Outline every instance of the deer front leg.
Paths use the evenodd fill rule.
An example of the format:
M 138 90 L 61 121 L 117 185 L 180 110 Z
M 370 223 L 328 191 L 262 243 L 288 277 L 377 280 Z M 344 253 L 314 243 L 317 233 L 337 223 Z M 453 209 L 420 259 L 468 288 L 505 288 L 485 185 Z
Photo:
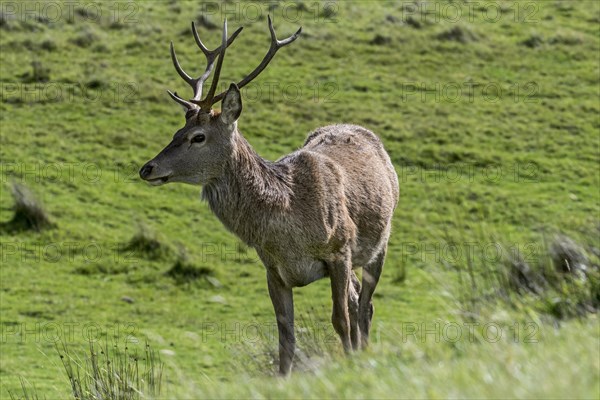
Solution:
M 267 278 L 270 297 L 274 307 L 277 321 L 279 341 L 279 375 L 288 376 L 291 371 L 295 348 L 294 321 L 293 296 L 292 289 L 285 286 L 279 277 L 271 273 L 267 273 Z
M 329 264 L 333 304 L 332 321 L 334 328 L 340 337 L 344 348 L 344 352 L 348 353 L 352 350 L 350 318 L 348 305 L 349 299 L 349 286 L 351 281 L 350 274 L 352 274 L 350 257 L 344 254 L 337 257 Z

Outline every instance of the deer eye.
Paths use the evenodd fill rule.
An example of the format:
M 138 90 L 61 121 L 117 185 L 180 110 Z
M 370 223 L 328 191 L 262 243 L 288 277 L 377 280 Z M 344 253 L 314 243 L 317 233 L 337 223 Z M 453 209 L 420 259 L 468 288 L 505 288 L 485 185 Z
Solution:
M 203 134 L 199 134 L 194 136 L 191 138 L 191 143 L 200 143 L 204 141 L 205 139 L 205 135 Z

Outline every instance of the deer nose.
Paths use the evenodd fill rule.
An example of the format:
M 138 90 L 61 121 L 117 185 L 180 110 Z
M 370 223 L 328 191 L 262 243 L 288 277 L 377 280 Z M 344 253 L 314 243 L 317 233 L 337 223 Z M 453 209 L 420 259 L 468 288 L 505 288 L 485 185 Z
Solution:
M 150 163 L 147 163 L 141 168 L 139 174 L 142 179 L 146 180 L 150 175 L 151 174 L 154 167 L 154 165 Z

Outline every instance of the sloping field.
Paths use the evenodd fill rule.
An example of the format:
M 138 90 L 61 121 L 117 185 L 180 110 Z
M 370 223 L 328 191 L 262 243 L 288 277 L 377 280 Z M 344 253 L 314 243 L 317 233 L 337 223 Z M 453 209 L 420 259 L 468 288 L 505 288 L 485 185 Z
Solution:
M 207 3 L 186 1 L 78 2 L 2 2 L 0 19 L 0 180 L 0 267 L 0 397 L 22 396 L 21 381 L 42 398 L 69 398 L 72 389 L 60 356 L 65 350 L 85 368 L 89 341 L 143 354 L 147 342 L 164 364 L 161 397 L 356 398 L 598 398 L 600 394 L 599 274 L 600 254 L 599 96 L 600 6 L 596 1 L 358 2 Z M 331 297 L 328 279 L 294 290 L 299 348 L 293 375 L 288 381 L 274 378 L 277 362 L 275 319 L 267 291 L 264 268 L 255 254 L 224 229 L 200 198 L 198 187 L 173 184 L 155 188 L 138 179 L 138 168 L 164 147 L 184 122 L 183 111 L 165 92 L 166 88 L 191 97 L 191 92 L 172 67 L 168 45 L 173 40 L 184 69 L 196 75 L 205 69 L 188 24 L 196 20 L 202 40 L 211 48 L 219 45 L 221 21 L 227 16 L 230 32 L 243 25 L 243 32 L 226 54 L 219 90 L 244 76 L 259 63 L 268 46 L 267 16 L 270 12 L 280 38 L 304 28 L 299 41 L 281 50 L 267 70 L 243 91 L 244 109 L 238 127 L 260 155 L 272 161 L 300 147 L 311 130 L 330 123 L 349 122 L 365 126 L 381 136 L 399 175 L 401 195 L 383 275 L 376 293 L 371 349 L 346 358 L 330 323 Z M 50 226 L 42 226 L 47 213 Z

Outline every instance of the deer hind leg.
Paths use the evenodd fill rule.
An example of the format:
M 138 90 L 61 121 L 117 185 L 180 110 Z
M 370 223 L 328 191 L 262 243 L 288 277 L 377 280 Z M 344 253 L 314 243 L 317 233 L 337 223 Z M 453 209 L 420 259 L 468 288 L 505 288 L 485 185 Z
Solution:
M 350 333 L 353 350 L 359 350 L 361 344 L 359 322 L 359 303 L 360 283 L 353 270 L 350 273 L 350 280 L 348 296 L 348 308 L 350 320 Z
M 386 252 L 387 244 L 386 244 L 373 260 L 363 268 L 362 287 L 359 297 L 359 309 L 358 313 L 360 333 L 362 348 L 366 348 L 368 345 L 368 341 L 374 309 L 372 302 L 372 297 L 381 274 Z
M 340 337 L 344 348 L 344 352 L 348 353 L 352 350 L 350 317 L 348 304 L 349 302 L 351 275 L 353 275 L 351 267 L 351 260 L 349 254 L 342 254 L 335 258 L 332 262 L 328 263 L 331 282 L 333 304 L 332 321 L 334 328 Z

